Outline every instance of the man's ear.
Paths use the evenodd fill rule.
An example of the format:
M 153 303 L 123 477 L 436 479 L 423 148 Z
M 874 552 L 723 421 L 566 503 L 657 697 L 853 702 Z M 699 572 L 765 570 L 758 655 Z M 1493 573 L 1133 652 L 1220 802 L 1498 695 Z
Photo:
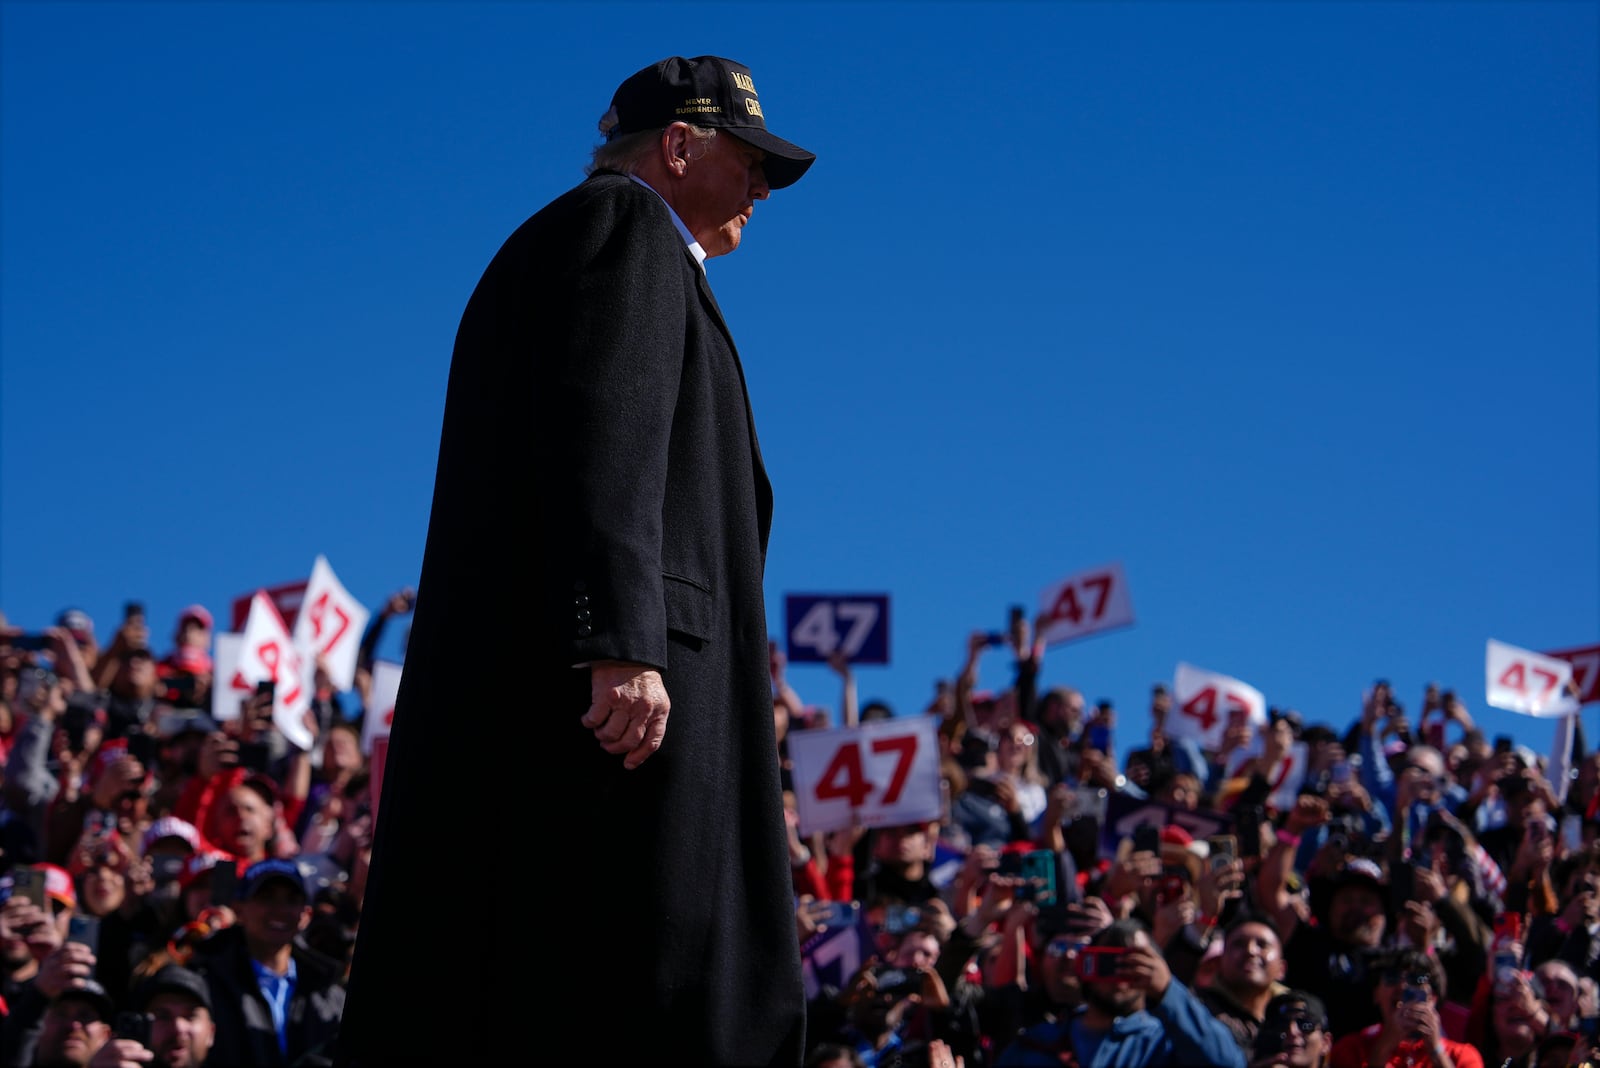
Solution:
M 309 903 L 303 909 L 298 924 L 298 929 L 301 933 L 307 929 L 315 911 Z
M 689 133 L 688 126 L 680 121 L 671 124 L 663 130 L 659 146 L 660 158 L 663 165 L 671 175 L 682 178 L 687 170 L 689 141 Z

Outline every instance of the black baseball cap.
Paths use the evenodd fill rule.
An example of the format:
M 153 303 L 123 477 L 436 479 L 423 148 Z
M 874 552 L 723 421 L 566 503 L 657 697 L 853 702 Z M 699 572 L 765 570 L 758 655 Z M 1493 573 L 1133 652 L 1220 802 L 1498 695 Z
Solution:
M 763 169 L 770 188 L 783 188 L 796 182 L 815 160 L 814 154 L 768 132 L 749 67 L 714 55 L 693 58 L 667 57 L 624 80 L 611 100 L 617 123 L 606 132 L 608 141 L 628 134 L 660 129 L 679 121 L 703 127 L 724 129 L 766 153 Z

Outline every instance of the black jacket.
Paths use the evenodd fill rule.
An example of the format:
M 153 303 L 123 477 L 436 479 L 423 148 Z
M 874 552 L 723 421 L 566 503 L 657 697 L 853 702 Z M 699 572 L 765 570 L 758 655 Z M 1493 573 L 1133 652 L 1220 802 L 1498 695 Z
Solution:
M 287 1055 L 280 1049 L 268 1004 L 259 987 L 241 929 L 236 925 L 221 930 L 201 944 L 189 966 L 206 977 L 210 992 L 216 1037 L 206 1068 L 242 1068 L 246 1066 L 314 1066 L 331 1065 L 345 997 L 336 965 L 326 957 L 298 944 L 292 950 L 297 982 L 287 1006 Z

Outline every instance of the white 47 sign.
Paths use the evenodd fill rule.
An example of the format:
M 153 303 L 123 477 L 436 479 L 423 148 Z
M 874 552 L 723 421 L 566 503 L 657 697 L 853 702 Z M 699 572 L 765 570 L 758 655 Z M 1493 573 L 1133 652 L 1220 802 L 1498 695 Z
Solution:
M 1566 691 L 1573 672 L 1573 664 L 1565 660 L 1547 656 L 1489 639 L 1486 652 L 1487 704 L 1506 710 L 1539 717 L 1559 716 L 1578 711 L 1578 703 Z
M 1134 619 L 1125 576 L 1119 563 L 1081 571 L 1048 587 L 1041 594 L 1040 636 L 1049 644 L 1056 644 L 1111 629 L 1131 625 Z
M 797 731 L 787 736 L 801 835 L 860 827 L 891 826 L 937 819 L 941 810 L 937 720 L 930 716 L 914 716 L 872 721 L 853 728 Z

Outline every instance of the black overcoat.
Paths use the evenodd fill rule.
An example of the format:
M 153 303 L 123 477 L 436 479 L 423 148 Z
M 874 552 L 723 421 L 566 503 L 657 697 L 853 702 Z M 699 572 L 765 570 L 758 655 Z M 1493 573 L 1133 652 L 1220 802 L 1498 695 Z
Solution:
M 386 768 L 373 862 L 357 943 L 340 1057 L 358 1064 L 536 1063 L 560 1050 L 559 1063 L 798 1064 L 804 1011 L 773 721 L 762 583 L 772 505 L 737 352 L 703 273 L 655 192 L 621 175 L 599 173 L 537 212 L 506 241 L 477 284 L 459 327 L 449 379 L 429 531 Z M 663 747 L 631 772 L 579 722 L 590 701 L 587 661 L 630 660 L 660 668 L 672 704 Z

